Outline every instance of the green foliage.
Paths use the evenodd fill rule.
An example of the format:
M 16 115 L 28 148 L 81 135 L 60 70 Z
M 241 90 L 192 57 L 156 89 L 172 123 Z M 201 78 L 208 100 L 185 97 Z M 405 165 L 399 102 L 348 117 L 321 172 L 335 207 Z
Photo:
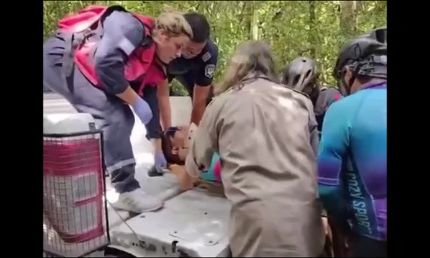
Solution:
M 336 80 L 330 75 L 340 47 L 352 36 L 364 33 L 372 29 L 386 25 L 386 1 L 353 1 L 349 4 L 341 1 L 204 1 L 171 1 L 167 2 L 157 1 L 44 1 L 44 39 L 54 32 L 58 19 L 69 13 L 76 11 L 91 4 L 122 5 L 128 10 L 142 13 L 146 15 L 157 16 L 166 7 L 172 7 L 183 12 L 196 11 L 206 15 L 212 27 L 212 37 L 219 47 L 219 61 L 217 70 L 215 74 L 215 81 L 219 80 L 226 67 L 228 60 L 238 44 L 243 41 L 253 38 L 263 39 L 271 44 L 279 70 L 299 55 L 305 55 L 315 58 L 320 66 L 322 83 L 334 86 Z M 172 86 L 176 92 L 187 92 L 175 81 Z

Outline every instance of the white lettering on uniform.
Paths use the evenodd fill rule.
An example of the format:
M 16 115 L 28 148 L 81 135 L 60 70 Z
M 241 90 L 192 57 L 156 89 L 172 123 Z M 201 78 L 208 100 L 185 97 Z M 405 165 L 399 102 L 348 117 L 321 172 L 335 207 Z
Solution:
M 203 62 L 207 62 L 211 57 L 211 54 L 208 52 L 206 52 L 206 53 L 202 55 L 202 58 Z

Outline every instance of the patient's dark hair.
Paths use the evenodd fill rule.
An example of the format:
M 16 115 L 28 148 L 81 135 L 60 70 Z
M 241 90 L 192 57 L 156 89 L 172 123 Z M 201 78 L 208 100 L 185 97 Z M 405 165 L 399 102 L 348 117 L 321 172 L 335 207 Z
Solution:
M 184 165 L 184 161 L 180 159 L 179 155 L 178 154 L 174 154 L 172 153 L 172 149 L 173 145 L 172 144 L 171 137 L 173 138 L 175 135 L 176 131 L 179 131 L 178 127 L 170 127 L 162 134 L 161 138 L 162 150 L 167 162 L 171 164 L 173 164 Z

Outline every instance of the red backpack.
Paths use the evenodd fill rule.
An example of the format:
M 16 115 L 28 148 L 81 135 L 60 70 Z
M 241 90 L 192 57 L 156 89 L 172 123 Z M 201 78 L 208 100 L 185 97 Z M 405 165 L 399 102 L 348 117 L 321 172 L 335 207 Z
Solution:
M 98 44 L 98 40 L 88 40 L 89 37 L 102 33 L 102 27 L 100 25 L 104 18 L 110 13 L 117 10 L 126 11 L 122 6 L 113 6 L 109 7 L 103 6 L 89 6 L 76 13 L 66 16 L 58 22 L 58 29 L 68 35 L 73 35 L 73 42 L 67 43 L 71 45 L 70 53 L 72 54 L 74 62 L 87 79 L 96 87 L 101 87 L 99 80 L 95 71 L 95 65 L 92 59 L 93 54 Z M 143 89 L 146 85 L 155 86 L 167 78 L 162 67 L 155 62 L 155 53 L 156 45 L 152 42 L 151 35 L 154 24 L 154 19 L 150 17 L 136 14 L 132 14 L 144 25 L 145 35 L 144 39 L 150 39 L 142 42 L 141 46 L 135 49 L 131 54 L 125 66 L 124 73 L 126 80 L 131 81 L 142 80 L 137 93 L 142 97 Z

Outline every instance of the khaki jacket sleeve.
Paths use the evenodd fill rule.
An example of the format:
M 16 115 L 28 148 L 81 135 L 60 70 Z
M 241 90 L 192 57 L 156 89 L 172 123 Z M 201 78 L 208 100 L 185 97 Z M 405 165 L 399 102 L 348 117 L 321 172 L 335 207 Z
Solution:
M 311 102 L 310 101 L 306 101 L 306 105 L 309 113 L 309 124 L 310 138 L 310 142 L 315 155 L 317 156 L 318 152 L 319 144 L 319 136 L 318 125 L 316 119 L 315 114 L 313 110 L 313 106 Z
M 199 177 L 201 172 L 209 167 L 214 152 L 218 151 L 218 126 L 221 119 L 221 111 L 224 101 L 224 97 L 219 96 L 209 104 L 205 111 L 199 126 L 194 133 L 193 139 L 191 139 L 190 149 L 186 158 L 185 165 L 186 169 L 190 176 L 195 177 Z

